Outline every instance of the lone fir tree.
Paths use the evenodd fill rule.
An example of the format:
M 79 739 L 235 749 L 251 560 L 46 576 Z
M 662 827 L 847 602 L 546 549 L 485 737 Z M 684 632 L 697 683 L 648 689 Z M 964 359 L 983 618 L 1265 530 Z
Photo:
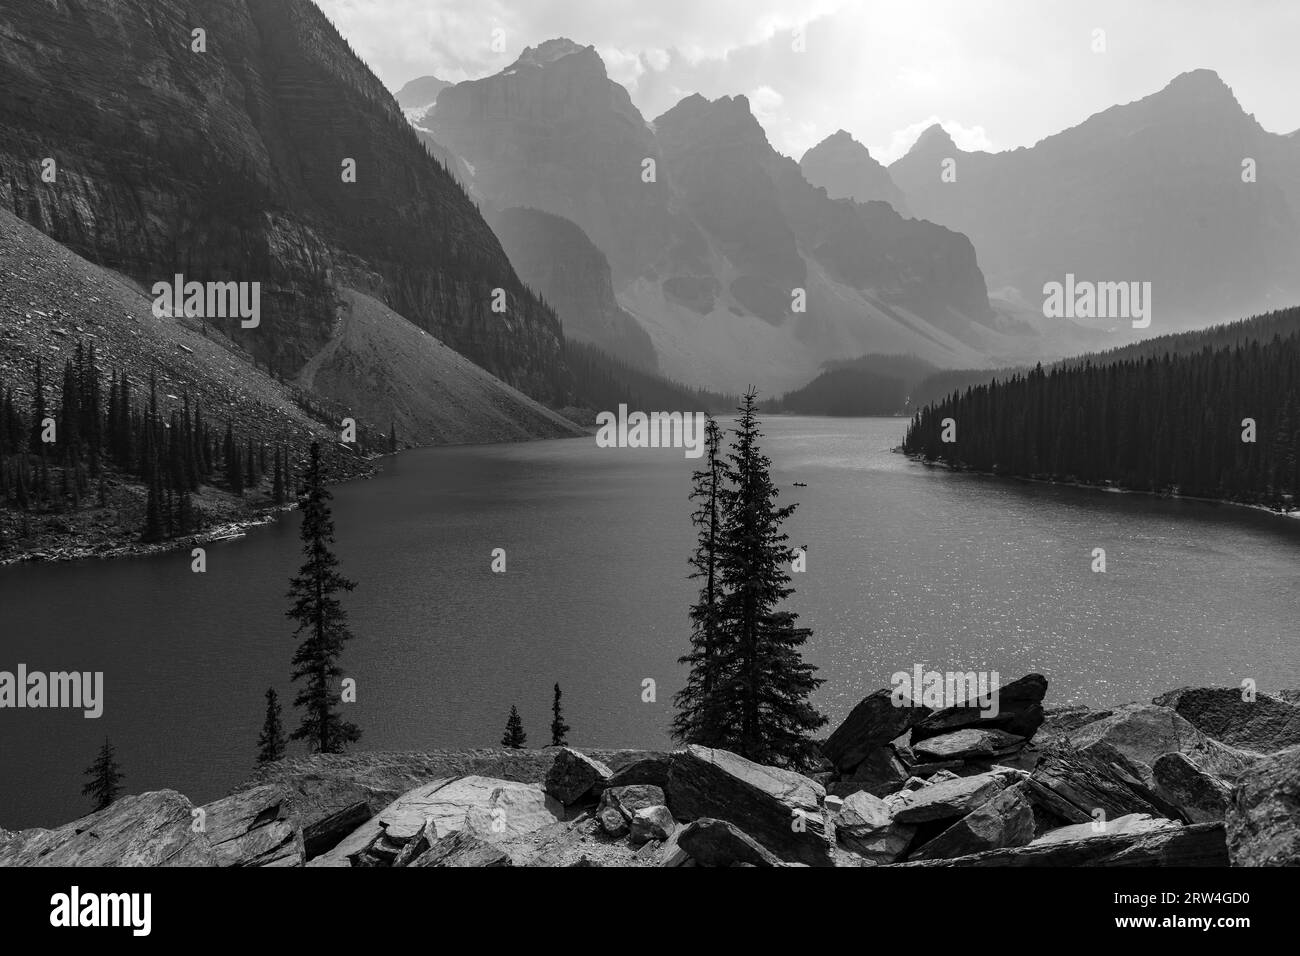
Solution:
M 305 490 L 301 505 L 302 514 L 301 537 L 306 560 L 292 581 L 288 595 L 294 602 L 285 615 L 297 622 L 295 634 L 304 636 L 293 658 L 292 680 L 306 680 L 293 705 L 305 708 L 301 723 L 291 735 L 292 740 L 306 740 L 316 753 L 338 753 L 361 737 L 359 727 L 343 719 L 336 710 L 342 699 L 334 683 L 343 674 L 338 664 L 344 642 L 352 638 L 338 594 L 353 589 L 356 584 L 337 572 L 338 560 L 330 547 L 334 542 L 334 526 L 329 502 L 333 497 L 324 485 L 319 443 L 313 442 L 304 480 Z
M 795 555 L 782 528 L 796 506 L 777 507 L 778 491 L 770 479 L 770 459 L 761 453 L 755 391 L 750 388 L 742 401 L 726 460 L 726 483 L 717 493 L 718 524 L 713 542 L 714 604 L 701 600 L 693 619 L 698 629 L 708 623 L 711 634 L 707 657 L 697 642 L 688 658 L 697 674 L 698 695 L 687 699 L 696 708 L 685 727 L 703 726 L 714 744 L 760 763 L 801 767 L 814 755 L 815 747 L 808 735 L 828 721 L 809 704 L 810 694 L 822 683 L 812 666 L 803 661 L 800 650 L 812 631 L 796 626 L 797 615 L 779 607 L 793 592 L 788 568 Z M 706 673 L 710 689 L 703 690 Z
M 83 788 L 82 793 L 92 799 L 93 807 L 92 812 L 98 812 L 110 806 L 122 792 L 121 782 L 124 778 L 116 761 L 114 749 L 107 736 L 95 761 L 83 773 L 92 779 Z
M 552 706 L 553 718 L 551 725 L 551 743 L 555 746 L 567 746 L 567 734 L 571 727 L 563 721 L 561 705 L 561 691 L 558 681 L 554 686 L 553 702 Z
M 703 467 L 693 473 L 690 499 L 696 506 L 691 522 L 697 529 L 697 545 L 688 562 L 692 569 L 689 579 L 701 581 L 699 597 L 689 612 L 692 630 L 690 651 L 678 661 L 690 667 L 686 684 L 674 699 L 677 711 L 671 727 L 674 740 L 715 747 L 723 742 L 725 717 L 719 710 L 720 700 L 714 693 L 717 680 L 720 584 L 718 558 L 719 538 L 722 516 L 722 495 L 729 477 L 727 464 L 721 453 L 722 431 L 711 415 L 705 425 Z
M 276 690 L 272 687 L 266 691 L 266 711 L 263 728 L 258 740 L 259 749 L 257 759 L 258 765 L 279 761 L 285 756 L 286 746 L 281 718 L 282 710 Z
M 516 706 L 512 705 L 507 721 L 506 728 L 501 741 L 502 746 L 514 749 L 521 749 L 525 747 L 526 738 L 521 719 Z

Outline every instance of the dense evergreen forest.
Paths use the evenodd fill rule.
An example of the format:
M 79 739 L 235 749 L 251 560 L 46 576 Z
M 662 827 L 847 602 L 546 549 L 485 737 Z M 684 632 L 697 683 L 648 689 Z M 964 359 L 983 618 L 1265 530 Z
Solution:
M 1300 484 L 1300 309 L 1290 309 L 1243 323 L 1140 344 L 1102 356 L 1067 362 L 1044 372 L 1043 367 L 954 393 L 925 407 L 914 417 L 903 443 L 904 452 L 957 467 L 1005 475 L 1117 485 L 1124 488 L 1292 507 Z
M 283 442 L 269 444 L 238 434 L 229 421 L 223 429 L 210 426 L 200 405 L 186 394 L 168 415 L 160 411 L 156 383 L 152 378 L 137 400 L 140 385 L 114 370 L 105 379 L 92 344 L 87 350 L 79 342 L 74 358 L 65 363 L 57 396 L 39 360 L 34 369 L 29 409 L 23 411 L 12 384 L 0 383 L 0 503 L 23 515 L 19 538 L 30 536 L 30 516 L 68 515 L 86 508 L 108 508 L 110 489 L 142 484 L 144 505 L 138 528 L 141 541 L 154 542 L 194 533 L 205 523 L 194 500 L 201 486 L 213 486 L 239 497 L 256 492 L 266 495 L 268 503 L 283 504 L 293 494 L 289 445 Z
M 920 381 L 935 372 L 934 366 L 914 356 L 871 353 L 857 358 L 824 363 L 823 371 L 807 385 L 760 404 L 764 412 L 786 412 L 795 414 L 837 416 L 891 416 L 901 414 L 908 405 L 909 395 Z
M 614 410 L 623 402 L 630 408 L 645 411 L 702 411 L 722 413 L 732 411 L 740 401 L 738 396 L 691 388 L 626 363 L 589 344 L 565 339 L 565 360 L 574 384 L 574 401 L 579 407 L 595 411 Z

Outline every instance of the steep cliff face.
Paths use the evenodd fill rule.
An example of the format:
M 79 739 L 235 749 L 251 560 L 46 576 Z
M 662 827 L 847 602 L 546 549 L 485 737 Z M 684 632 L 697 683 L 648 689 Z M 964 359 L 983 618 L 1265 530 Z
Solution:
M 218 5 L 192 0 L 92 3 L 13 0 L 0 13 L 0 160 L 0 202 L 80 254 L 149 285 L 178 273 L 199 281 L 261 282 L 262 320 L 258 329 L 228 329 L 255 356 L 291 373 L 329 341 L 340 284 L 364 290 L 495 374 L 541 399 L 559 398 L 564 388 L 559 322 L 521 284 L 491 231 L 450 176 L 429 158 L 391 97 L 310 0 L 240 0 Z M 508 306 L 504 315 L 491 310 L 494 288 L 504 289 Z M 42 181 L 42 159 L 58 163 L 54 182 Z M 206 52 L 193 49 L 195 29 L 205 30 Z M 355 160 L 355 182 L 344 181 L 346 160 Z
M 576 224 L 559 216 L 526 207 L 512 207 L 490 218 L 491 223 L 518 274 L 559 315 L 567 338 L 588 342 L 634 366 L 653 371 L 658 367 L 655 352 L 649 336 L 617 302 L 611 280 L 611 270 L 606 257 Z
M 969 235 L 992 288 L 1012 287 L 1037 308 L 1042 304 L 1044 283 L 1063 282 L 1068 272 L 1086 281 L 1151 281 L 1153 334 L 1291 305 L 1300 294 L 1300 152 L 1294 139 L 1269 133 L 1242 108 L 1227 85 L 1212 71 L 1199 70 L 1179 76 L 1162 90 L 1136 102 L 1113 107 L 1030 147 L 998 153 L 963 152 L 939 126 L 926 131 L 908 154 L 891 165 L 890 172 L 915 213 Z M 1243 180 L 1243 162 L 1253 160 L 1254 182 Z M 941 177 L 944 161 L 951 160 L 949 182 Z

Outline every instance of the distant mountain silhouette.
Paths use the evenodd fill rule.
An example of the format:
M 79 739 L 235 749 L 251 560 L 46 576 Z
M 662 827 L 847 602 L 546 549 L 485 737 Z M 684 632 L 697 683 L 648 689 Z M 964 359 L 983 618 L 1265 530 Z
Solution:
M 823 187 L 832 199 L 849 198 L 858 202 L 885 201 L 901 214 L 907 215 L 905 196 L 891 178 L 887 168 L 874 159 L 867 148 L 841 129 L 804 153 L 799 165 L 804 176 L 812 185 Z
M 1210 70 L 1197 70 L 1178 77 L 1161 91 L 1132 103 L 1113 107 L 1030 147 L 995 154 L 961 151 L 940 127 L 931 127 L 889 170 L 914 213 L 966 233 L 974 244 L 991 289 L 1013 286 L 1030 306 L 1042 306 L 1044 283 L 1063 280 L 1067 272 L 1089 281 L 1151 281 L 1154 310 L 1149 335 L 1300 301 L 1300 140 L 1267 132 L 1241 108 L 1230 89 Z M 1243 162 L 1254 160 L 1257 182 L 1243 182 Z M 941 180 L 942 163 L 954 159 L 955 182 Z
M 629 365 L 654 371 L 657 367 L 654 348 L 648 333 L 618 304 L 613 290 L 610 267 L 605 256 L 576 224 L 562 217 L 526 207 L 512 207 L 489 216 L 489 220 L 520 277 L 554 309 L 561 320 L 567 338 L 591 343 Z
M 452 84 L 435 76 L 430 75 L 413 79 L 402 86 L 395 95 L 398 105 L 405 109 L 427 107 L 433 105 L 441 91 Z

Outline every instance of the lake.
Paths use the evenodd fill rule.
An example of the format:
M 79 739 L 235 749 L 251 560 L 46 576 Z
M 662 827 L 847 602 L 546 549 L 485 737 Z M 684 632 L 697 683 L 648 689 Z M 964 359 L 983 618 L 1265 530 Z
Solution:
M 889 453 L 903 438 L 905 419 L 776 418 L 763 423 L 781 501 L 801 503 L 788 525 L 792 545 L 808 544 L 808 571 L 795 576 L 791 607 L 814 632 L 805 652 L 826 680 L 815 701 L 834 721 L 898 670 L 997 670 L 1005 682 L 1033 670 L 1049 677 L 1048 703 L 1123 704 L 1183 685 L 1234 685 L 1253 677 L 1262 691 L 1300 686 L 1300 522 L 1236 507 L 951 474 Z M 686 564 L 693 542 L 687 497 L 694 462 L 672 449 L 600 449 L 586 438 L 534 443 L 422 449 L 388 460 L 380 477 L 333 488 L 341 569 L 359 583 L 346 602 L 354 634 L 342 662 L 359 691 L 347 714 L 364 730 L 360 749 L 419 750 L 497 745 L 511 704 L 519 706 L 530 747 L 548 744 L 552 684 L 561 683 L 571 744 L 603 747 L 664 747 L 688 635 L 687 608 L 695 593 Z M 285 611 L 287 580 L 300 564 L 297 515 L 209 549 L 207 574 L 191 573 L 189 551 L 139 558 L 0 568 L 4 627 L 0 669 L 104 671 L 105 715 L 93 721 L 71 711 L 0 710 L 0 828 L 62 824 L 86 812 L 82 774 L 106 734 L 116 745 L 128 793 L 171 787 L 202 803 L 222 795 L 251 772 L 268 685 L 280 690 L 287 727 L 295 726 L 288 673 L 295 642 Z M 1092 573 L 1092 550 L 1106 549 L 1107 573 Z M 490 570 L 495 548 L 506 549 L 506 574 Z M 642 700 L 645 680 L 655 681 L 656 700 Z

